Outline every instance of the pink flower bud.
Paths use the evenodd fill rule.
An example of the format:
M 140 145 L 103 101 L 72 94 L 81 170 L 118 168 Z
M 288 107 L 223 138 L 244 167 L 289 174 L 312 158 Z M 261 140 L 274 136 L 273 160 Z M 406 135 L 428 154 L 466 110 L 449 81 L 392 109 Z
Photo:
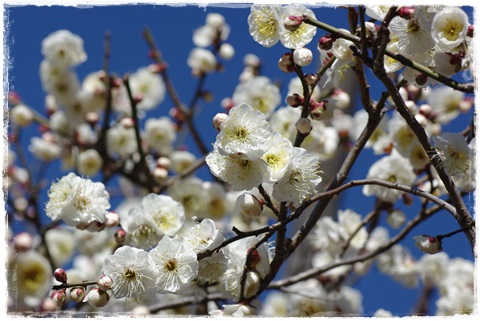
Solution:
M 289 52 L 282 55 L 278 62 L 278 66 L 280 70 L 287 73 L 294 72 L 295 70 L 295 64 L 293 60 L 293 54 Z
M 108 212 L 105 216 L 105 226 L 111 228 L 109 227 L 114 227 L 119 225 L 120 221 L 120 219 L 119 215 L 115 212 Z
M 300 49 L 295 49 L 293 53 L 293 59 L 295 63 L 296 64 L 300 66 L 306 66 L 310 64 L 312 62 L 313 56 L 312 51 L 307 48 L 298 48 Z
M 284 21 L 284 28 L 290 31 L 296 31 L 302 23 L 303 21 L 303 17 L 301 16 L 287 16 Z
M 469 37 L 473 38 L 474 32 L 474 25 L 469 25 L 467 30 L 467 34 L 465 34 Z
M 286 101 L 287 104 L 292 107 L 298 107 L 302 105 L 304 101 L 303 97 L 298 94 L 294 93 L 294 94 L 287 96 Z
M 404 19 L 408 20 L 412 19 L 415 15 L 415 11 L 414 7 L 410 6 L 403 6 L 405 7 L 400 7 L 397 11 L 398 16 L 399 16 Z
M 57 268 L 54 272 L 54 276 L 57 281 L 63 283 L 67 283 L 67 275 L 64 269 L 60 268 Z
M 125 230 L 121 229 L 120 229 L 115 232 L 114 237 L 116 242 L 121 245 L 123 244 L 127 235 L 127 232 Z
M 51 296 L 50 296 L 53 301 L 59 306 L 63 304 L 65 302 L 66 298 L 65 290 L 61 289 L 63 290 L 60 290 L 52 292 Z
M 334 41 L 329 33 L 319 39 L 318 43 L 318 47 L 320 50 L 324 50 L 327 51 L 331 49 Z
M 112 289 L 113 281 L 109 276 L 103 275 L 97 282 L 98 287 L 102 290 L 105 291 Z
M 221 130 L 221 125 L 225 120 L 228 116 L 227 114 L 223 113 L 217 113 L 214 117 L 212 121 L 212 123 L 213 127 L 219 131 Z
M 99 120 L 99 114 L 95 112 L 88 112 L 85 117 L 86 122 L 91 125 L 95 125 Z
M 92 288 L 85 297 L 84 302 L 86 301 L 92 306 L 97 308 L 102 307 L 103 307 L 107 304 L 109 300 L 109 296 L 108 293 L 98 288 Z
M 31 249 L 33 244 L 33 238 L 31 234 L 27 232 L 21 232 L 14 237 L 13 241 L 15 250 L 18 252 L 23 252 L 27 251 Z
M 74 302 L 78 303 L 83 301 L 86 295 L 84 288 L 80 287 L 75 287 L 70 289 L 70 299 Z
M 169 158 L 165 157 L 159 157 L 157 160 L 156 165 L 157 163 L 157 167 L 159 167 L 167 169 L 167 170 L 170 169 L 171 165 L 171 160 Z
M 304 135 L 308 135 L 311 132 L 312 128 L 311 121 L 307 118 L 300 118 L 296 123 L 296 128 L 298 131 L 299 132 Z
M 414 236 L 415 244 L 422 252 L 429 254 L 435 254 L 442 251 L 442 246 L 441 241 L 437 238 L 432 236 L 426 235 L 424 235 Z
M 121 119 L 121 125 L 126 129 L 128 129 L 134 127 L 135 123 L 134 119 L 130 117 L 125 117 Z
M 470 111 L 473 106 L 474 102 L 474 100 L 470 97 L 468 97 L 463 100 L 459 102 L 458 107 L 461 112 L 466 113 Z

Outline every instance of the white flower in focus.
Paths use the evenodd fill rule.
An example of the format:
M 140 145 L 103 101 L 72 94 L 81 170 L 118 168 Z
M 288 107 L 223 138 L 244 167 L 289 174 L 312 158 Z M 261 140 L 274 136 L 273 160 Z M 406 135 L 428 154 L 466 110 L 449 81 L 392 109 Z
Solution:
M 447 174 L 459 178 L 461 178 L 473 172 L 473 151 L 469 146 L 462 135 L 458 133 L 445 133 L 440 136 L 433 136 L 435 147 L 439 153 L 442 160 L 442 164 Z
M 10 109 L 10 113 L 11 121 L 16 124 L 23 127 L 30 125 L 33 120 L 33 114 L 29 107 L 23 104 L 18 104 L 14 106 L 14 107 Z
M 355 57 L 353 52 L 350 48 L 351 46 L 355 46 L 355 45 L 352 41 L 344 39 L 345 38 L 339 38 L 334 41 L 332 47 L 331 51 L 333 55 L 337 58 L 341 65 L 352 65 L 355 61 Z
M 125 158 L 134 154 L 137 150 L 137 145 L 135 135 L 135 130 L 133 127 L 127 128 L 121 125 L 117 125 L 108 129 L 106 137 L 107 143 L 107 149 L 110 155 L 117 155 L 122 158 Z
M 254 4 L 251 8 L 251 12 L 248 18 L 249 31 L 254 40 L 263 46 L 268 48 L 276 44 L 280 38 L 280 34 L 284 31 L 283 22 L 281 15 L 281 5 L 266 5 Z
M 62 151 L 59 145 L 53 142 L 37 137 L 31 137 L 30 144 L 28 147 L 28 149 L 36 158 L 40 160 L 49 162 L 60 157 Z
M 402 63 L 401 63 L 397 60 L 386 55 L 384 57 L 384 63 L 385 71 L 388 73 L 392 73 L 397 71 L 403 68 L 404 67 Z M 387 50 L 391 51 L 393 53 L 398 54 L 400 53 L 398 47 L 398 39 L 393 40 L 395 41 L 390 41 L 388 45 L 387 46 Z
M 294 147 L 293 154 L 289 169 L 282 178 L 274 185 L 273 192 L 273 197 L 280 202 L 291 202 L 297 208 L 305 199 L 313 194 L 317 186 L 322 180 L 319 168 L 319 157 L 308 153 L 305 149 Z
M 98 171 L 102 168 L 103 162 L 101 157 L 97 150 L 93 149 L 89 149 L 82 152 L 78 155 L 78 160 L 77 162 L 78 166 L 78 170 L 80 174 L 88 176 L 93 176 L 98 173 Z
M 46 296 L 52 284 L 52 278 L 53 272 L 47 259 L 42 255 L 35 251 L 31 250 L 32 251 L 21 252 L 16 256 L 14 270 L 16 282 L 16 289 L 17 299 L 24 300 L 27 305 L 38 306 L 43 298 Z
M 52 184 L 48 192 L 49 200 L 46 206 L 46 214 L 53 220 L 61 219 L 69 226 L 87 225 L 93 222 L 103 223 L 105 220 L 105 215 L 110 206 L 109 199 L 109 195 L 102 183 L 98 182 L 93 182 L 89 179 L 84 179 L 77 176 L 73 173 L 69 173 L 57 182 Z
M 392 33 L 391 37 L 398 38 L 398 49 L 401 53 L 410 54 L 408 55 L 426 54 L 435 47 L 435 41 L 432 39 L 430 30 L 427 26 L 427 29 L 421 26 L 417 17 L 408 20 L 398 17 L 393 18 L 389 26 Z
M 131 74 L 129 78 L 129 82 L 131 89 L 133 97 L 141 97 L 141 101 L 137 104 L 138 110 L 147 110 L 151 109 L 160 104 L 163 100 L 165 96 L 165 86 L 162 79 L 159 74 L 153 73 L 148 67 L 144 67 L 138 69 L 135 73 Z
M 431 24 L 431 35 L 434 40 L 437 47 L 443 52 L 451 50 L 459 46 L 465 39 L 469 25 L 468 16 L 460 7 L 447 7 L 436 13 Z
M 192 70 L 194 74 L 209 73 L 213 72 L 216 69 L 217 63 L 216 59 L 214 55 L 211 51 L 201 48 L 193 48 L 190 52 L 187 62 L 188 66 L 193 69 Z
M 84 62 L 88 58 L 83 47 L 83 39 L 67 30 L 59 30 L 52 33 L 42 40 L 41 49 L 43 56 L 51 63 L 65 68 L 74 66 Z
M 207 155 L 206 162 L 212 174 L 229 184 L 230 184 L 234 191 L 249 190 L 263 183 L 270 180 L 268 165 L 263 159 L 259 158 L 253 161 L 245 159 L 237 159 L 221 155 L 215 145 L 214 147 L 214 151 Z
M 193 249 L 196 253 L 200 253 L 208 250 L 212 250 L 219 246 L 223 242 L 224 238 L 220 230 L 216 226 L 214 221 L 210 219 L 204 219 L 199 223 L 193 220 L 187 222 L 182 230 L 177 234 L 180 238 L 192 245 Z
M 174 126 L 170 118 L 164 116 L 157 119 L 151 118 L 147 119 L 145 126 L 145 134 L 148 145 L 163 155 L 168 155 L 172 150 L 172 144 L 176 138 L 176 134 Z
M 281 98 L 280 91 L 277 85 L 273 84 L 271 80 L 264 76 L 258 76 L 249 80 L 242 82 L 236 87 L 232 96 L 232 100 L 235 105 L 246 104 L 250 106 L 254 109 L 258 110 L 268 117 L 281 102 Z
M 249 193 L 244 193 L 240 195 L 239 195 L 236 201 L 236 207 L 242 214 L 247 216 L 250 217 L 257 217 L 261 215 L 263 210 L 263 206 L 261 202 L 253 195 Z
M 413 172 L 413 167 L 407 159 L 396 153 L 390 155 L 382 158 L 374 163 L 370 168 L 367 175 L 367 179 L 377 179 L 393 183 L 398 183 L 403 185 L 410 186 L 415 180 L 416 176 Z M 404 193 L 395 189 L 391 189 L 377 185 L 365 185 L 362 191 L 365 196 L 375 196 L 383 201 L 393 203 Z
M 234 158 L 249 160 L 253 161 L 259 158 L 267 151 L 270 146 L 270 139 L 273 134 L 270 125 L 266 120 L 264 114 L 257 110 L 246 104 L 241 104 L 231 109 L 227 118 L 221 125 L 221 130 L 216 139 L 215 145 L 221 154 L 227 156 Z
M 178 202 L 174 200 L 169 196 L 150 193 L 143 198 L 141 202 L 141 208 L 145 215 L 151 218 L 161 232 L 166 235 L 173 236 L 181 229 L 185 221 L 185 215 L 183 206 Z
M 316 27 L 302 22 L 299 27 L 292 31 L 286 30 L 285 27 L 280 35 L 280 40 L 283 46 L 290 49 L 298 49 L 304 47 L 311 42 L 316 33 L 317 29 Z M 317 18 L 316 17 L 312 10 L 308 9 L 304 6 L 300 4 L 291 4 L 283 7 L 282 10 L 281 20 L 282 24 L 286 17 L 293 16 L 301 16 L 305 14 L 314 19 Z
M 197 277 L 199 265 L 197 259 L 197 255 L 190 244 L 187 242 L 178 238 L 171 239 L 170 237 L 164 236 L 157 246 L 157 247 L 150 251 L 158 270 L 158 276 L 155 285 L 157 293 L 168 293 L 166 292 L 176 293 L 180 292 L 190 286 L 190 281 Z
M 284 137 L 279 134 L 275 134 L 271 141 L 271 147 L 263 154 L 262 159 L 268 164 L 268 168 L 270 173 L 270 181 L 273 182 L 277 181 L 282 178 L 288 169 L 292 158 L 293 152 L 293 147 L 292 143 L 288 139 Z
M 132 298 L 136 298 L 146 292 L 149 288 L 154 286 L 157 276 L 157 271 L 153 259 L 148 252 L 128 246 L 124 246 L 119 248 L 111 255 L 106 258 L 103 264 L 103 271 L 104 275 L 108 276 L 113 280 L 112 292 L 115 298 L 121 298 L 125 297 Z
M 309 65 L 312 61 L 313 57 L 313 55 L 310 49 L 306 48 L 299 48 L 294 50 L 293 55 L 293 59 L 296 64 L 300 66 L 305 66 Z

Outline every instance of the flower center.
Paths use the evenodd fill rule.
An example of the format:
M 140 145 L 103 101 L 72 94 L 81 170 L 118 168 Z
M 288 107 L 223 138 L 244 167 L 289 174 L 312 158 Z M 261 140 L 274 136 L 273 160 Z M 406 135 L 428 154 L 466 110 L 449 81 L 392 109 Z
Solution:
M 126 268 L 123 272 L 123 278 L 130 280 L 130 281 L 136 278 L 137 274 L 136 271 L 130 268 Z
M 175 259 L 169 259 L 165 264 L 164 266 L 167 271 L 172 272 L 176 270 L 177 268 L 177 263 Z
M 460 32 L 463 28 L 463 25 L 457 21 L 456 21 L 452 19 L 447 19 L 447 22 L 443 28 L 442 31 L 446 39 L 450 41 L 453 41 L 457 39 Z
M 264 37 L 272 37 L 272 36 L 277 30 L 276 20 L 274 18 L 271 14 L 271 12 L 266 8 L 264 8 L 260 11 L 258 11 L 254 13 L 254 20 L 258 28 L 259 33 Z

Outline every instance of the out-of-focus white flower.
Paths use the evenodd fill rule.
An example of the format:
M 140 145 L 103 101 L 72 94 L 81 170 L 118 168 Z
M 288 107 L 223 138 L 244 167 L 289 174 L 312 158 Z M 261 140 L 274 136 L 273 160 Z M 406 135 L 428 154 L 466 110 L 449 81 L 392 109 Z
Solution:
M 392 318 L 393 316 L 393 315 L 390 311 L 383 309 L 378 309 L 374 312 L 373 317 L 376 318 Z
M 465 97 L 465 94 L 461 92 L 446 86 L 442 86 L 437 88 L 433 89 L 428 98 L 427 103 L 432 107 L 432 111 L 434 114 L 434 120 L 441 124 L 445 124 L 456 118 L 460 114 L 459 105 Z
M 331 316 L 328 311 L 333 311 L 335 308 L 334 301 L 329 299 L 326 291 L 320 282 L 316 279 L 311 278 L 305 281 L 300 282 L 288 287 L 289 293 L 291 293 L 289 299 L 291 306 L 291 316 L 300 317 L 313 316 L 311 315 L 322 316 Z
M 206 210 L 207 202 L 209 198 L 208 192 L 206 190 L 203 185 L 203 181 L 195 176 L 190 176 L 172 185 L 168 190 L 168 192 L 171 197 L 172 198 L 183 206 L 186 217 L 191 218 L 195 216 L 203 216 Z
M 11 121 L 16 124 L 23 127 L 30 125 L 33 120 L 33 114 L 31 110 L 26 105 L 22 104 L 16 104 L 10 111 L 10 113 Z
M 289 316 L 289 312 L 291 303 L 288 295 L 282 292 L 269 292 L 269 293 L 264 302 L 260 315 L 266 317 L 285 317 Z
M 396 149 L 402 156 L 407 157 L 409 156 L 410 149 L 413 144 L 417 141 L 415 133 L 411 129 L 403 118 L 397 112 L 390 120 L 388 124 L 389 133 Z
M 151 218 L 161 232 L 166 235 L 173 236 L 180 230 L 185 221 L 185 214 L 183 206 L 169 196 L 150 193 L 143 198 L 141 202 L 141 209 L 145 215 Z
M 397 153 L 393 153 L 390 155 L 382 158 L 374 163 L 370 168 L 367 175 L 367 179 L 377 179 L 386 181 L 392 183 L 397 183 L 408 186 L 412 184 L 416 176 L 413 172 L 413 168 L 408 160 Z M 386 202 L 394 203 L 404 193 L 398 190 L 392 189 L 377 185 L 365 185 L 362 191 L 365 196 L 371 196 L 373 195 Z
M 157 119 L 153 118 L 146 119 L 145 128 L 145 132 L 146 140 L 150 147 L 152 147 L 163 155 L 168 155 L 172 150 L 172 144 L 176 138 L 176 134 L 173 122 L 167 117 L 165 116 Z
M 349 239 L 352 234 L 362 225 L 362 219 L 360 215 L 352 210 L 348 209 L 344 210 L 338 210 L 338 221 L 342 230 L 343 237 L 345 240 Z M 368 233 L 365 227 L 366 226 L 362 226 L 351 240 L 350 242 L 349 249 L 353 248 L 354 249 L 359 250 L 366 244 L 368 237 Z
M 432 236 L 426 235 L 419 235 L 414 237 L 415 243 L 416 246 L 423 252 L 429 254 L 435 254 L 442 251 L 442 246 L 441 241 L 437 238 Z
M 171 163 L 171 169 L 176 172 L 179 173 L 183 172 L 185 170 L 196 161 L 196 156 L 190 152 L 189 151 L 175 150 L 169 156 Z
M 138 297 L 144 293 L 150 288 L 154 286 L 157 276 L 157 271 L 152 257 L 146 251 L 128 246 L 123 246 L 116 250 L 113 255 L 108 256 L 103 263 L 103 273 L 111 278 L 113 282 L 112 288 L 112 292 L 115 298 L 121 298 L 125 297 L 134 298 Z
M 332 254 L 337 253 L 340 248 L 342 240 L 344 239 L 340 225 L 336 222 L 329 216 L 325 216 L 318 220 L 315 228 L 310 238 L 310 242 L 314 248 L 323 251 L 327 251 Z
M 214 151 L 207 155 L 206 162 L 209 167 L 212 174 L 229 184 L 230 184 L 234 191 L 249 190 L 258 186 L 262 183 L 270 180 L 270 176 L 267 163 L 261 158 L 259 158 L 253 161 L 245 159 L 238 159 L 227 156 L 224 156 L 220 154 L 216 146 L 214 146 Z
M 158 276 L 155 285 L 157 292 L 162 293 L 168 293 L 166 292 L 177 293 L 185 289 L 190 285 L 190 281 L 194 279 L 198 273 L 198 265 L 197 256 L 191 244 L 179 238 L 172 239 L 168 236 L 164 236 L 157 246 L 157 247 L 150 251 L 158 270 Z
M 244 304 L 227 304 L 223 305 L 223 310 L 213 310 L 208 312 L 212 316 L 225 316 L 242 317 L 256 315 L 256 308 L 250 305 Z
M 306 46 L 312 40 L 316 33 L 317 29 L 316 27 L 305 23 L 301 23 L 298 28 L 293 31 L 289 31 L 284 28 L 280 35 L 280 40 L 283 46 L 287 48 L 294 49 L 298 49 Z M 308 9 L 304 6 L 300 4 L 292 4 L 283 6 L 281 16 L 281 24 L 288 16 L 301 16 L 304 14 L 308 15 L 311 18 L 315 19 L 316 17 L 312 10 Z
M 94 176 L 101 168 L 103 164 L 102 159 L 97 150 L 93 149 L 89 149 L 82 152 L 78 155 L 78 170 L 80 174 L 88 176 Z
M 431 35 L 434 40 L 437 47 L 443 52 L 451 50 L 459 46 L 465 39 L 469 24 L 467 15 L 460 7 L 447 7 L 436 13 L 433 19 L 431 27 Z
M 74 235 L 75 241 L 74 240 L 75 247 L 78 252 L 83 255 L 89 256 L 93 256 L 94 254 L 99 252 L 99 249 L 104 249 L 108 250 L 112 249 L 116 245 L 112 235 L 107 229 L 101 231 L 95 232 L 91 232 L 87 230 L 83 230 L 75 229 Z
M 313 57 L 313 55 L 310 49 L 306 48 L 299 48 L 294 50 L 293 55 L 293 59 L 296 64 L 300 66 L 305 66 L 309 65 L 312 61 Z
M 282 9 L 280 5 L 266 5 L 254 4 L 251 8 L 251 12 L 248 18 L 249 31 L 254 40 L 265 47 L 270 47 L 276 44 L 280 38 L 280 34 L 282 33 L 284 28 L 281 13 L 282 13 Z
M 106 107 L 106 89 L 105 82 L 101 79 L 105 76 L 103 71 L 97 71 L 89 74 L 84 78 L 81 86 L 82 92 L 85 96 L 85 99 L 88 104 L 90 110 L 94 111 L 98 111 Z
M 275 183 L 273 191 L 273 197 L 277 200 L 283 202 L 291 202 L 296 207 L 300 205 L 305 199 L 313 194 L 317 185 L 322 181 L 322 177 L 319 174 L 319 157 L 308 153 L 304 148 L 298 148 L 294 147 L 292 159 L 288 170 L 280 180 Z
M 50 254 L 56 266 L 62 266 L 68 262 L 72 257 L 76 248 L 75 243 L 74 236 L 71 230 L 61 229 L 49 229 L 45 235 L 45 240 L 47 245 L 49 249 Z
M 246 104 L 263 113 L 267 117 L 271 114 L 276 107 L 280 104 L 281 100 L 280 90 L 277 85 L 273 84 L 270 79 L 264 76 L 258 76 L 241 83 L 236 87 L 232 96 L 233 103 L 236 105 Z
M 60 157 L 61 153 L 61 149 L 59 145 L 53 142 L 37 137 L 32 137 L 30 141 L 30 145 L 28 146 L 28 150 L 38 159 L 44 161 L 51 161 Z
M 52 284 L 52 274 L 53 272 L 47 259 L 37 252 L 32 250 L 33 251 L 22 252 L 17 255 L 15 259 L 15 265 L 14 269 L 16 284 L 16 289 L 17 299 L 23 300 L 28 305 L 34 307 L 38 305 L 48 292 Z
M 424 149 L 420 142 L 416 141 L 410 146 L 408 157 L 414 169 L 421 169 L 425 167 L 430 161 L 427 154 Z
M 216 69 L 217 63 L 216 59 L 214 55 L 211 51 L 201 48 L 195 48 L 190 51 L 187 61 L 188 67 L 192 68 L 192 72 L 195 74 L 208 73 L 212 72 Z
M 270 146 L 270 139 L 273 134 L 270 125 L 266 120 L 264 114 L 257 110 L 246 104 L 241 104 L 231 109 L 227 118 L 221 125 L 220 133 L 217 136 L 215 144 L 219 152 L 223 155 L 238 159 L 251 160 L 255 160 L 259 158 L 267 151 Z
M 43 88 L 47 93 L 51 94 L 60 105 L 68 106 L 73 104 L 77 98 L 77 96 L 80 91 L 80 84 L 76 73 L 69 69 L 64 69 L 45 60 L 43 60 L 40 65 L 40 76 Z
M 196 278 L 196 282 L 201 285 L 205 284 L 209 284 L 219 282 L 222 276 L 225 272 L 227 268 L 227 260 L 222 252 L 215 252 L 209 257 L 204 258 L 199 261 L 199 267 L 198 274 Z
M 406 220 L 406 216 L 404 212 L 400 210 L 396 209 L 398 210 L 389 211 L 387 214 L 387 223 L 392 227 L 396 229 L 400 228 L 405 222 Z
M 284 137 L 279 134 L 275 134 L 271 140 L 271 145 L 269 149 L 263 154 L 262 158 L 268 165 L 270 176 L 270 181 L 273 182 L 277 181 L 282 178 L 287 171 L 289 167 L 293 154 L 293 145 L 288 139 Z
M 208 250 L 212 250 L 219 246 L 223 242 L 224 238 L 220 230 L 216 226 L 214 221 L 210 219 L 203 219 L 199 224 L 193 220 L 187 221 L 184 227 L 178 234 L 179 237 L 192 245 L 193 249 L 196 253 L 200 253 Z
M 67 30 L 59 30 L 52 33 L 42 40 L 42 53 L 47 60 L 51 63 L 65 68 L 74 66 L 84 62 L 88 58 L 83 47 L 83 39 Z
M 313 257 L 312 259 L 312 263 L 313 267 L 319 267 L 317 268 L 329 266 L 328 265 L 335 262 L 335 260 L 334 256 L 330 253 L 326 251 L 322 251 L 320 252 L 316 252 Z M 329 270 L 323 273 L 323 275 L 333 279 L 337 279 L 348 271 L 349 267 L 345 265 L 342 265 Z
M 384 154 L 387 147 L 393 142 L 389 135 L 387 131 L 388 121 L 388 117 L 385 115 L 382 119 L 372 135 L 364 147 L 369 147 L 373 148 L 375 154 Z M 367 124 L 368 120 L 368 113 L 363 109 L 358 111 L 354 114 L 353 121 L 350 132 L 350 139 L 356 141 Z
M 227 214 L 229 210 L 228 202 L 226 198 L 226 191 L 225 187 L 221 184 L 216 182 L 203 182 L 203 186 L 204 190 L 208 192 L 208 199 L 206 203 L 205 217 L 210 218 L 215 220 L 219 220 Z
M 137 145 L 135 135 L 135 128 L 126 128 L 120 125 L 118 125 L 108 129 L 106 137 L 107 143 L 107 148 L 108 152 L 112 155 L 117 155 L 123 158 L 130 156 L 137 151 Z
M 79 177 L 73 173 L 69 173 L 68 175 L 61 178 L 57 183 L 53 183 L 48 191 L 49 200 L 46 205 L 46 214 L 53 220 L 57 220 L 62 219 L 66 224 L 71 226 L 86 225 L 94 222 L 103 223 L 105 219 L 105 214 L 110 206 L 109 199 L 109 195 L 102 183 L 98 182 L 93 182 L 89 179 L 84 179 Z
M 327 126 L 322 122 L 315 121 L 311 124 L 313 125 L 309 135 L 305 138 L 302 145 L 308 152 L 318 156 L 320 161 L 330 160 L 336 153 L 338 148 L 339 138 L 338 132 L 335 128 L 331 126 Z
M 420 267 L 410 253 L 408 249 L 399 245 L 395 245 L 388 251 L 381 254 L 377 257 L 377 264 L 380 271 L 389 275 L 409 288 L 413 288 L 418 285 L 419 273 L 419 269 Z
M 450 175 L 459 178 L 461 178 L 472 173 L 473 171 L 473 151 L 469 146 L 462 135 L 458 133 L 445 133 L 440 136 L 433 136 L 435 147 L 439 153 L 442 160 L 442 164 L 446 172 Z
M 165 96 L 165 86 L 162 79 L 159 74 L 154 73 L 147 67 L 143 67 L 138 69 L 135 73 L 131 74 L 129 78 L 129 82 L 133 96 L 141 98 L 141 101 L 137 104 L 138 110 L 147 110 L 151 109 L 160 104 L 163 100 Z

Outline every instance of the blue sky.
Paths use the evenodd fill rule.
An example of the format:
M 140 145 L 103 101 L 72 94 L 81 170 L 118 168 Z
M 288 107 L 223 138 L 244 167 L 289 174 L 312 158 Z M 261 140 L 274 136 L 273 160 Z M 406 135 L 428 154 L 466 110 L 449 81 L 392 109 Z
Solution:
M 133 6 L 111 6 L 88 8 L 32 6 L 6 7 L 6 40 L 11 67 L 8 72 L 9 88 L 19 93 L 25 103 L 43 113 L 45 94 L 41 86 L 38 70 L 43 57 L 40 51 L 41 41 L 51 33 L 59 29 L 67 29 L 83 38 L 88 60 L 75 69 L 81 79 L 91 72 L 102 69 L 104 32 L 111 31 L 111 51 L 110 70 L 120 76 L 152 63 L 148 56 L 148 48 L 141 36 L 144 27 L 150 27 L 157 44 L 169 66 L 169 74 L 183 102 L 191 100 L 197 82 L 186 63 L 189 52 L 193 48 L 192 31 L 204 24 L 207 13 L 216 12 L 223 14 L 231 29 L 229 40 L 236 50 L 234 60 L 226 62 L 224 72 L 207 77 L 206 88 L 214 92 L 214 100 L 210 103 L 201 103 L 202 114 L 196 120 L 202 136 L 207 143 L 213 143 L 216 133 L 211 124 L 212 116 L 221 111 L 220 102 L 223 98 L 231 95 L 238 82 L 238 77 L 243 69 L 242 62 L 244 54 L 253 53 L 259 56 L 263 63 L 263 74 L 283 84 L 282 93 L 286 94 L 286 87 L 292 76 L 282 73 L 277 67 L 278 58 L 288 50 L 278 44 L 271 48 L 263 48 L 253 40 L 248 31 L 247 19 L 249 12 L 248 8 L 199 7 L 195 5 L 183 7 L 172 7 L 160 5 L 137 5 Z M 373 270 L 368 277 L 360 281 L 357 287 L 363 294 L 364 312 L 368 314 L 379 308 L 384 308 L 398 314 L 404 314 L 410 311 L 419 295 L 419 291 L 411 291 Z M 403 244 L 408 246 L 416 258 L 422 254 L 413 245 L 412 236 L 420 234 L 444 234 L 457 228 L 457 223 L 445 211 L 428 220 L 427 224 L 414 229 Z M 444 241 L 444 249 L 451 257 L 458 256 L 472 259 L 471 250 L 464 235 L 460 234 Z M 338 27 L 348 28 L 345 9 L 314 9 L 318 19 Z M 343 198 L 342 208 L 351 208 L 364 215 L 371 209 L 374 199 L 361 196 L 361 202 L 357 202 L 362 188 L 357 188 L 355 193 Z M 364 178 L 370 164 L 376 157 L 367 149 L 362 154 L 348 179 Z M 168 97 L 155 112 L 155 117 L 167 114 L 172 104 Z M 464 117 L 450 125 L 450 131 L 460 131 L 470 118 Z M 28 144 L 27 136 L 40 134 L 36 126 L 31 126 L 22 138 L 24 144 Z M 309 46 L 317 57 L 316 40 L 325 33 L 318 29 L 315 39 Z M 50 166 L 47 173 L 52 179 L 59 177 L 56 166 Z M 372 99 L 378 99 L 380 93 L 378 87 L 372 86 Z M 413 218 L 417 213 L 406 208 L 407 218 Z M 304 69 L 311 72 L 316 71 L 312 65 Z M 191 139 L 184 143 L 191 147 Z M 200 174 L 207 176 L 204 169 Z M 473 206 L 473 201 L 467 204 Z

